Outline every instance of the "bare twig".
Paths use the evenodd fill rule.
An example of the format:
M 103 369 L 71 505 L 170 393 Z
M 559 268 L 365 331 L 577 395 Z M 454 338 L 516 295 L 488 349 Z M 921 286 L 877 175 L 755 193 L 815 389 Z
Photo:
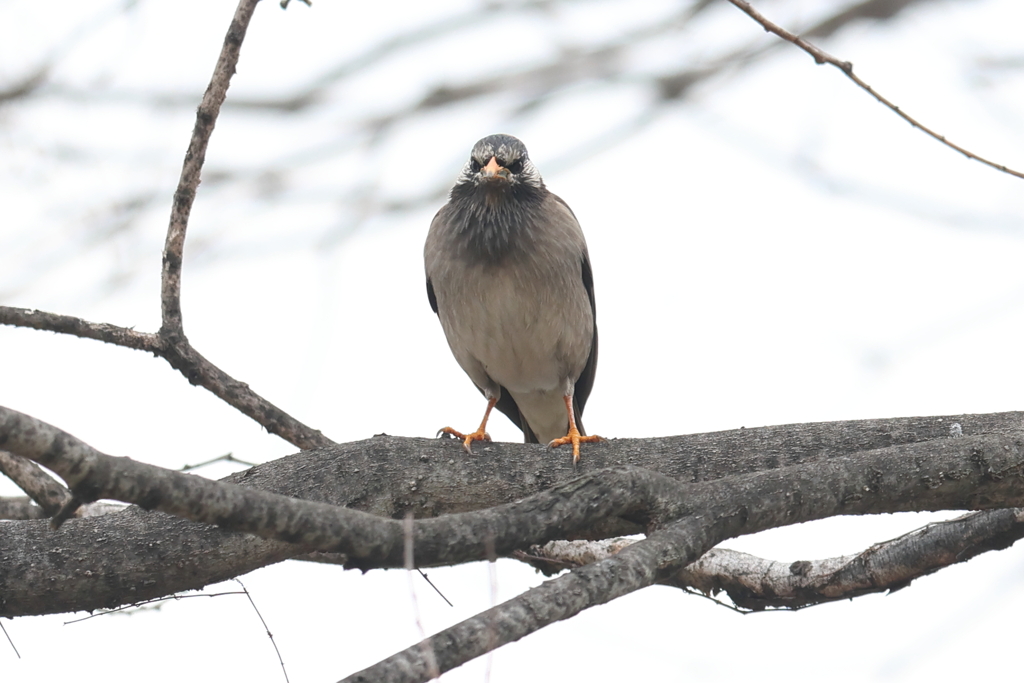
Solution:
M 319 431 L 306 426 L 251 390 L 248 385 L 233 378 L 205 358 L 192 347 L 184 333 L 180 299 L 183 253 L 187 224 L 198 186 L 208 144 L 238 60 L 241 46 L 251 17 L 259 0 L 241 0 L 230 25 L 210 83 L 199 106 L 192 136 L 185 158 L 178 186 L 174 194 L 162 262 L 161 297 L 162 324 L 156 335 L 103 323 L 93 323 L 69 316 L 13 307 L 0 307 L 0 323 L 68 334 L 151 352 L 165 359 L 193 384 L 202 386 L 273 433 L 304 449 L 323 447 L 334 443 Z
M 63 622 L 65 626 L 104 616 L 115 615 L 125 615 L 130 616 L 135 613 L 143 611 L 157 611 L 161 608 L 163 603 L 171 601 L 179 601 L 194 598 L 211 598 L 229 595 L 244 595 L 244 591 L 224 591 L 215 593 L 203 593 L 183 595 L 178 594 L 159 597 L 132 603 L 109 609 L 99 610 L 82 617 Z
M 316 551 L 309 553 L 295 556 L 289 559 L 298 561 L 302 561 L 343 566 L 349 563 L 350 558 L 346 555 L 342 553 L 332 553 L 320 551 Z M 426 582 L 442 599 L 449 607 L 454 607 L 453 603 L 446 597 L 423 570 L 419 568 L 415 568 L 418 573 Z
M 185 235 L 191 210 L 199 183 L 208 144 L 238 61 L 241 47 L 250 20 L 259 0 L 240 0 L 226 35 L 213 75 L 197 111 L 196 120 L 177 188 L 174 194 L 169 227 L 167 233 L 163 257 L 161 294 L 162 316 L 161 334 L 171 336 L 184 335 L 180 302 L 181 273 Z
M 251 468 L 257 464 L 236 458 L 231 452 L 223 455 L 200 462 L 196 464 L 187 464 L 181 467 L 179 470 L 185 472 L 197 469 L 219 462 L 228 462 L 237 463 Z
M 852 62 L 839 60 L 797 35 L 790 32 L 767 19 L 745 0 L 728 0 L 734 5 L 760 24 L 764 29 L 797 46 L 812 56 L 818 64 L 828 64 L 837 68 L 860 87 L 911 125 L 936 140 L 967 157 L 997 170 L 1019 178 L 1024 178 L 1024 173 L 980 156 L 950 141 L 944 136 L 934 131 L 907 114 L 899 107 L 883 96 L 855 74 Z
M 341 683 L 410 683 L 430 680 L 431 672 L 422 654 L 424 643 L 428 643 L 442 673 L 556 622 L 570 618 L 590 607 L 602 604 L 653 584 L 663 570 L 691 562 L 728 535 L 728 523 L 704 516 L 684 519 L 630 546 L 619 554 L 596 563 L 581 567 L 442 631 L 428 639 L 344 679 Z
M 257 421 L 271 432 L 279 435 L 301 448 L 321 447 L 334 443 L 317 430 L 312 430 L 252 392 L 247 385 L 232 378 L 204 358 L 192 348 L 184 333 L 180 296 L 184 244 L 188 221 L 199 183 L 208 144 L 238 61 L 241 47 L 250 20 L 259 0 L 241 0 L 227 32 L 213 75 L 197 112 L 195 125 L 173 201 L 162 261 L 161 298 L 162 324 L 158 334 L 168 351 L 167 360 L 193 383 L 202 385 L 230 404 Z
M 242 591 L 248 600 L 263 625 L 264 629 L 274 648 L 279 660 L 286 683 L 288 683 L 289 679 L 283 659 L 272 633 L 249 592 L 242 582 L 237 577 L 233 580 L 242 587 Z
M 421 639 L 419 646 L 431 678 L 436 678 L 440 676 L 431 641 L 426 635 L 423 625 L 414 583 L 412 573 L 415 566 L 414 551 L 414 515 L 410 512 L 405 516 L 403 525 L 404 545 L 404 567 L 407 575 L 409 592 L 414 615 L 414 620 Z
M 21 659 L 20 654 L 17 649 L 2 623 L 0 623 L 0 631 L 3 631 L 4 634 L 15 653 L 18 658 Z
M 442 599 L 450 608 L 454 606 L 448 599 L 430 579 L 426 573 L 422 571 L 422 569 L 417 568 L 417 571 L 428 584 Z
M 161 355 L 165 352 L 163 343 L 157 334 L 138 332 L 133 329 L 104 323 L 94 323 L 76 317 L 31 309 L 6 306 L 0 306 L 0 324 L 22 327 L 71 335 Z

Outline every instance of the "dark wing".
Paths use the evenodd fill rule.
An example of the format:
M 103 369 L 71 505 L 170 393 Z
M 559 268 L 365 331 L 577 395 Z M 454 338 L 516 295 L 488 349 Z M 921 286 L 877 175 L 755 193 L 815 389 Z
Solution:
M 588 253 L 584 247 L 581 266 L 582 280 L 590 302 L 594 327 L 592 346 L 585 366 L 575 385 L 573 405 L 577 428 L 582 436 L 586 434 L 581 419 L 582 413 L 593 386 L 596 373 L 598 354 L 598 332 L 596 322 L 596 307 L 592 271 Z M 575 214 L 565 201 L 556 195 L 550 196 L 557 201 L 576 219 Z
M 428 276 L 426 281 L 426 285 L 428 300 L 431 307 L 434 313 L 437 314 L 438 312 L 438 306 L 435 292 L 431 281 Z
M 596 371 L 598 356 L 598 331 L 596 321 L 596 307 L 592 272 L 588 253 L 584 251 L 582 262 L 582 279 L 590 302 L 594 325 L 594 329 L 591 350 L 584 368 L 575 384 L 573 404 L 577 427 L 581 434 L 586 434 L 581 419 L 584 407 L 593 387 Z

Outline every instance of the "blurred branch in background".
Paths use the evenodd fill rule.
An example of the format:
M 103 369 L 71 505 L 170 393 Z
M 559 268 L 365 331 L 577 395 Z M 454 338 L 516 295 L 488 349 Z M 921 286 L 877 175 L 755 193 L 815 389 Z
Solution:
M 975 154 L 969 150 L 948 140 L 945 136 L 937 133 L 906 113 L 899 107 L 883 96 L 855 74 L 851 62 L 838 60 L 807 41 L 775 24 L 758 12 L 746 0 L 729 0 L 769 31 L 800 48 L 809 54 L 820 64 L 829 64 L 839 69 L 856 84 L 911 125 L 934 139 L 967 157 L 997 170 L 1019 178 L 1024 178 L 1024 173 L 1012 169 Z M 883 6 L 894 6 L 910 4 L 908 2 L 887 2 L 883 0 L 864 4 Z
M 238 381 L 202 356 L 191 344 L 185 335 L 181 305 L 181 276 L 186 232 L 209 142 L 237 65 L 243 41 L 258 0 L 241 0 L 227 32 L 212 76 L 196 115 L 196 120 L 172 206 L 163 255 L 161 277 L 161 325 L 156 333 L 145 333 L 106 323 L 94 323 L 75 317 L 30 309 L 0 306 L 0 324 L 57 332 L 149 352 L 164 359 L 191 383 L 205 388 L 233 407 L 254 420 L 268 431 L 301 448 L 323 447 L 334 443 L 317 430 L 307 426 L 254 392 L 246 383 Z M 22 484 L 23 489 L 53 515 L 47 500 Z M 20 484 L 22 479 L 11 475 L 17 462 L 14 458 L 7 466 L 0 460 L 0 468 Z M 73 514 L 79 505 L 73 500 L 64 500 L 61 510 Z M 31 479 L 48 477 L 38 468 L 33 471 L 20 468 Z
M 376 41 L 337 50 L 337 57 L 308 62 L 290 79 L 275 86 L 242 86 L 223 106 L 262 130 L 259 137 L 290 142 L 278 151 L 270 145 L 246 158 L 215 156 L 203 175 L 207 200 L 240 192 L 255 196 L 265 209 L 287 211 L 318 210 L 324 218 L 294 225 L 284 240 L 279 233 L 233 245 L 230 234 L 245 217 L 234 211 L 194 242 L 190 257 L 197 263 L 264 253 L 337 246 L 369 221 L 431 208 L 441 200 L 462 157 L 426 158 L 417 177 L 395 187 L 380 170 L 408 130 L 443 112 L 445 118 L 466 117 L 484 106 L 487 118 L 510 126 L 551 115 L 569 102 L 602 91 L 619 92 L 636 103 L 620 117 L 595 115 L 585 133 L 568 137 L 563 153 L 544 165 L 550 174 L 574 167 L 643 130 L 671 108 L 682 107 L 781 51 L 782 42 L 750 34 L 749 27 L 730 19 L 736 9 L 708 0 L 639 8 L 635 3 L 586 0 L 532 0 L 485 3 L 396 25 Z M 45 227 L 25 225 L 3 238 L 7 252 L 25 255 L 0 281 L 0 301 L 7 301 L 88 252 L 109 251 L 116 263 L 90 291 L 97 297 L 137 280 L 142 254 L 152 251 L 152 226 L 170 195 L 168 179 L 175 152 L 152 130 L 141 130 L 138 148 L 112 153 L 103 138 L 74 137 L 62 142 L 34 129 L 29 120 L 39 111 L 94 108 L 113 121 L 131 119 L 141 112 L 178 120 L 196 107 L 195 87 L 166 87 L 157 79 L 133 84 L 66 68 L 76 46 L 117 19 L 144 11 L 145 1 L 115 3 L 82 21 L 79 29 L 52 38 L 53 43 L 7 83 L 0 82 L 5 117 L 0 125 L 14 135 L 20 175 L 82 174 L 101 160 L 111 175 L 100 191 L 50 206 L 36 220 Z M 865 23 L 894 23 L 910 10 L 950 6 L 933 0 L 868 0 L 840 4 L 776 2 L 769 7 L 805 38 L 821 41 Z M 415 66 L 426 52 L 463 46 L 461 66 L 439 73 L 421 73 Z M 385 96 L 364 97 L 368 82 L 395 82 Z M 597 15 L 615 28 L 585 31 L 577 27 Z M 533 40 L 507 42 L 503 35 L 528 29 Z M 393 74 L 404 69 L 412 73 L 400 83 Z M 317 130 L 297 139 L 290 130 Z M 891 201 L 913 206 L 913 200 L 898 196 Z

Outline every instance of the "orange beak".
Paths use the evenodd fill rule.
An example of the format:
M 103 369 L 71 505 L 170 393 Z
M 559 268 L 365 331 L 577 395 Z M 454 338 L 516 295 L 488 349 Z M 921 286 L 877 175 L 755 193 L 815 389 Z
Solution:
M 495 180 L 499 179 L 508 180 L 509 175 L 510 175 L 508 170 L 497 163 L 496 157 L 492 156 L 488 163 L 482 168 L 480 172 L 484 179 L 491 180 Z

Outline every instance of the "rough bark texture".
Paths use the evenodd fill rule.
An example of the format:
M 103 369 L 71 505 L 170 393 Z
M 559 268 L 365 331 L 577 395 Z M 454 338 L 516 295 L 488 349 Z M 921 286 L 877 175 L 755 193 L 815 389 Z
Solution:
M 1015 454 L 1022 413 L 1005 413 L 782 426 L 645 440 L 614 440 L 589 448 L 580 466 L 583 474 L 625 465 L 661 473 L 681 483 L 719 482 L 709 487 L 685 487 L 685 498 L 671 498 L 672 505 L 638 506 L 633 515 L 607 517 L 564 535 L 595 538 L 634 533 L 686 512 L 687 508 L 718 499 L 731 500 L 740 515 L 751 519 L 755 511 L 744 498 L 772 500 L 771 514 L 761 511 L 758 524 L 748 523 L 742 532 L 801 521 L 839 504 L 845 514 L 912 509 L 1012 506 L 1018 481 L 1012 464 L 992 465 L 1005 454 Z M 55 533 L 42 521 L 9 523 L 0 539 L 0 614 L 9 616 L 107 607 L 203 586 L 310 550 L 309 546 L 297 546 L 133 509 L 100 518 L 71 520 Z M 491 444 L 470 458 L 452 441 L 382 437 L 298 454 L 228 477 L 228 482 L 337 506 L 395 520 L 410 512 L 418 518 L 477 510 L 508 503 L 573 480 L 570 460 L 539 445 Z M 417 530 L 417 558 L 426 564 L 452 557 L 454 543 L 422 540 Z M 544 533 L 520 536 L 521 548 L 556 537 L 569 526 L 552 525 Z M 467 528 L 513 537 L 520 532 L 494 526 L 505 511 Z M 369 561 L 351 561 L 362 566 L 401 566 L 400 552 L 392 550 Z M 77 494 L 98 493 L 86 469 L 75 468 L 85 485 Z M 116 466 L 107 472 L 119 487 L 126 480 Z M 548 500 L 555 504 L 574 491 L 572 484 Z M 951 423 L 960 425 L 964 438 L 948 438 Z M 42 444 L 51 459 L 60 456 L 52 444 Z M 485 543 L 467 536 L 483 557 Z M 148 488 L 141 494 L 148 505 L 156 502 Z M 168 472 L 177 478 L 206 482 L 197 477 Z M 473 554 L 463 546 L 463 560 Z
M 40 506 L 35 504 L 30 497 L 25 496 L 23 497 L 6 497 L 0 498 L 0 520 L 19 520 L 42 519 L 46 517 L 47 513 Z
M 45 516 L 51 516 L 57 513 L 61 508 L 69 502 L 71 495 L 69 491 L 32 461 L 0 450 L 0 471 L 15 483 L 35 502 L 39 505 Z
M 872 450 L 839 458 L 683 486 L 678 508 L 666 511 L 672 521 L 640 541 L 603 560 L 579 568 L 441 632 L 350 677 L 344 681 L 407 682 L 430 680 L 433 671 L 443 672 L 559 620 L 671 576 L 722 541 L 730 537 L 837 514 L 863 514 L 871 512 L 997 506 L 1024 499 L 1024 432 L 1010 435 L 944 439 Z
M 774 608 L 794 609 L 861 596 L 870 593 L 899 590 L 909 585 L 911 581 L 950 565 L 967 561 L 984 552 L 1005 549 L 1024 536 L 1024 511 L 1020 507 L 979 512 L 932 524 L 889 541 L 878 543 L 857 554 L 816 560 L 774 561 L 723 548 L 712 549 L 695 562 L 658 582 L 686 590 L 697 590 L 711 597 L 724 591 L 739 609 L 756 611 Z M 601 561 L 638 542 L 636 538 L 619 538 L 596 541 L 553 541 L 525 552 L 519 551 L 512 556 L 551 576 L 565 570 Z

